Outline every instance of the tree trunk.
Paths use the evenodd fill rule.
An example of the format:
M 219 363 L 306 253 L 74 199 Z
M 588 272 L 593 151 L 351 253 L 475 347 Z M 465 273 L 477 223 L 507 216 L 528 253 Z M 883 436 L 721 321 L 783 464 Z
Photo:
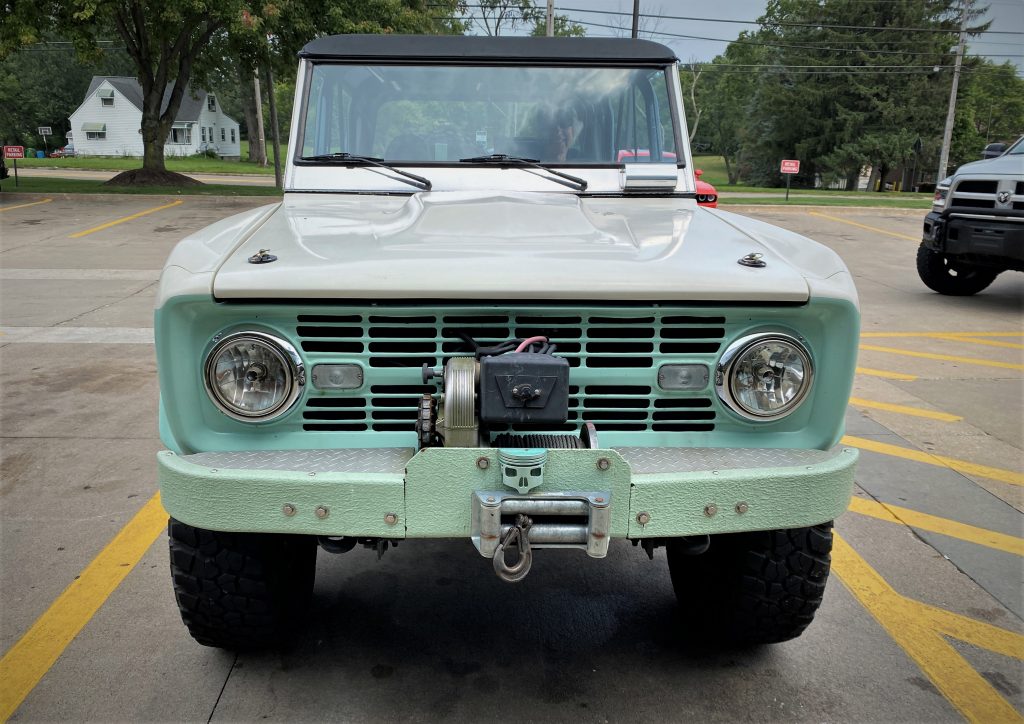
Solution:
M 727 175 L 728 183 L 731 185 L 735 184 L 734 174 L 732 165 L 727 154 L 723 154 L 722 158 L 724 163 Z
M 860 167 L 847 173 L 845 180 L 846 185 L 845 190 L 855 192 L 859 190 L 858 187 L 861 170 Z
M 254 96 L 254 82 L 258 82 L 251 70 L 242 63 L 239 67 L 239 76 L 243 113 L 246 123 L 249 148 L 249 161 L 262 165 L 266 164 L 265 146 L 262 141 L 258 120 L 257 108 Z
M 161 173 L 166 172 L 164 150 L 171 124 L 161 124 L 157 114 L 152 113 L 150 109 L 154 107 L 152 103 L 144 102 L 142 122 L 142 137 L 144 146 L 143 165 L 143 170 L 150 172 Z M 159 99 L 154 108 L 159 109 Z
M 272 69 L 269 62 L 266 67 L 266 82 L 270 116 L 271 130 L 271 135 L 273 143 L 273 150 L 275 174 L 275 184 L 278 189 L 283 189 L 282 176 L 281 156 L 278 118 L 275 98 Z
M 886 178 L 888 175 L 890 169 L 888 165 L 884 164 L 879 164 L 879 179 L 877 191 L 880 192 L 886 192 Z

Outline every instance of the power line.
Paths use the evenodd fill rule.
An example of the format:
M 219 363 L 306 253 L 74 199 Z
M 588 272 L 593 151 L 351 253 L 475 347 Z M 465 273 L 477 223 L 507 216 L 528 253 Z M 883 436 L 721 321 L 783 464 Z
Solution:
M 861 52 L 871 54 L 918 55 L 933 57 L 947 55 L 951 55 L 950 51 L 942 52 L 938 51 L 931 53 L 916 51 L 909 51 L 835 48 L 827 47 L 772 43 L 736 39 L 732 40 L 703 36 L 655 31 L 645 31 L 646 34 L 685 39 L 691 39 L 767 47 L 818 50 L 833 52 Z M 581 25 L 614 29 L 619 30 L 619 26 L 588 21 L 572 21 Z M 998 54 L 1001 57 L 1024 57 L 1024 55 L 1014 54 Z M 967 57 L 991 57 L 997 54 L 987 54 L 983 56 L 972 55 Z
M 947 29 L 933 28 L 914 28 L 883 26 L 869 26 L 847 25 L 812 23 L 801 23 L 781 21 L 771 24 L 786 27 L 795 27 L 879 31 L 919 32 L 930 33 L 944 33 L 948 34 L 957 32 L 956 28 Z M 653 14 L 648 13 L 640 16 L 655 19 L 681 20 L 697 22 L 713 22 L 752 25 L 761 25 L 760 21 L 747 21 L 731 19 Z M 556 11 L 589 13 L 620 16 L 632 14 L 621 11 L 595 10 L 583 8 L 561 7 L 556 7 Z M 973 31 L 991 34 L 1014 35 L 1024 35 L 1024 31 L 998 31 L 986 30 L 984 31 Z M 467 5 L 467 7 L 481 7 L 478 5 Z M 968 28 L 967 33 L 973 32 Z

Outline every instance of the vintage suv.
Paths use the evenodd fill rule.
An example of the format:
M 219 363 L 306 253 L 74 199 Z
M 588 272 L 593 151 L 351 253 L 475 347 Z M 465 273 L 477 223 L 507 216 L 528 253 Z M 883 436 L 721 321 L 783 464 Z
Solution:
M 724 211 L 698 207 L 674 53 L 662 45 L 636 39 L 346 36 L 315 39 L 301 52 L 283 201 L 225 219 L 180 242 L 162 271 L 155 322 L 161 396 L 159 478 L 169 526 L 173 586 L 184 622 L 198 642 L 232 649 L 269 645 L 294 628 L 311 593 L 318 547 L 333 553 L 421 538 L 466 538 L 505 581 L 523 580 L 541 548 L 572 548 L 599 560 L 614 538 L 640 544 L 651 557 L 663 545 L 686 627 L 698 634 L 752 644 L 797 637 L 814 617 L 829 573 L 832 523 L 851 499 L 856 452 L 839 446 L 857 353 L 860 311 L 851 275 L 835 252 L 801 236 Z

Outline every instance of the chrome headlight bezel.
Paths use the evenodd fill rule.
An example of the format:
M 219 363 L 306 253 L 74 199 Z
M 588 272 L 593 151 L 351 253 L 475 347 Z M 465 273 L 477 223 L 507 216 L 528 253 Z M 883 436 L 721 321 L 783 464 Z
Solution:
M 208 396 L 218 410 L 232 419 L 248 423 L 266 422 L 277 419 L 291 410 L 301 395 L 305 382 L 305 368 L 302 359 L 293 345 L 286 340 L 272 334 L 258 330 L 246 329 L 231 332 L 214 338 L 214 343 L 207 352 L 204 359 L 202 372 L 203 382 Z M 276 405 L 270 408 L 256 413 L 240 409 L 221 398 L 212 378 L 216 360 L 226 347 L 246 341 L 261 345 L 269 350 L 283 365 L 288 375 L 287 392 Z
M 715 386 L 718 397 L 734 413 L 747 420 L 759 422 L 773 422 L 784 418 L 794 413 L 808 397 L 814 383 L 815 370 L 812 355 L 804 342 L 795 336 L 782 332 L 762 332 L 745 336 L 730 344 L 720 358 L 715 373 Z M 797 394 L 786 406 L 775 411 L 767 412 L 749 409 L 740 402 L 735 392 L 735 365 L 752 347 L 769 341 L 777 341 L 791 346 L 800 356 L 805 369 L 804 382 Z

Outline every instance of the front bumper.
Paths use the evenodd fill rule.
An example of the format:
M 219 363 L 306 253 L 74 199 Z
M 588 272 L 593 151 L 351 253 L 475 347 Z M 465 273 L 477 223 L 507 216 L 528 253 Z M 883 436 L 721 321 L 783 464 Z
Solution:
M 1020 265 L 1024 260 L 1024 217 L 1015 215 L 1003 217 L 968 213 L 944 215 L 934 211 L 927 214 L 924 222 L 922 239 L 926 247 L 951 256 L 1002 259 Z
M 496 449 L 462 448 L 379 448 L 371 449 L 217 452 L 180 456 L 168 451 L 157 453 L 162 503 L 173 518 L 194 526 L 214 530 L 289 533 L 329 536 L 380 537 L 388 539 L 470 537 L 473 533 L 473 499 L 483 490 L 505 495 Z M 613 538 L 658 538 L 812 526 L 834 519 L 846 509 L 852 493 L 857 450 L 839 447 L 828 450 L 708 448 L 623 448 L 604 450 L 549 450 L 542 486 L 530 491 L 529 496 L 563 493 L 608 494 L 608 535 Z

